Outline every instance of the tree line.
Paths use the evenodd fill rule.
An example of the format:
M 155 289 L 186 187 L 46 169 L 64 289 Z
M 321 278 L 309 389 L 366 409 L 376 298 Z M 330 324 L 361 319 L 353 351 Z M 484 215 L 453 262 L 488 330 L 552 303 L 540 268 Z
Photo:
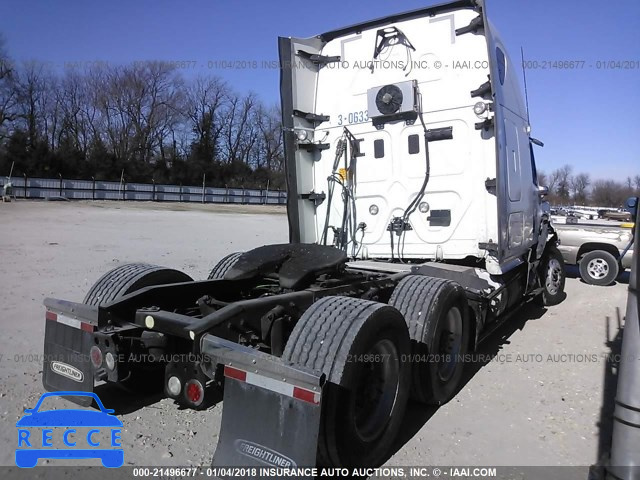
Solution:
M 629 196 L 640 196 L 640 175 L 629 177 L 623 182 L 611 180 L 598 180 L 592 181 L 590 174 L 582 172 L 573 174 L 573 167 L 567 164 L 547 174 L 542 171 L 538 171 L 538 184 L 549 188 L 548 199 L 552 205 L 565 206 L 571 205 L 613 207 L 622 207 Z
M 139 62 L 129 65 L 98 64 L 89 68 L 67 68 L 62 72 L 53 71 L 41 62 L 12 63 L 0 34 L 0 176 L 8 175 L 13 164 L 13 175 L 56 177 L 75 179 L 120 180 L 123 174 L 126 182 L 161 182 L 201 185 L 204 176 L 208 185 L 256 188 L 285 188 L 282 132 L 280 112 L 276 106 L 267 106 L 254 95 L 237 93 L 221 78 L 214 76 L 185 79 L 173 64 L 159 61 Z M 589 173 L 574 173 L 569 164 L 548 173 L 538 172 L 539 184 L 549 186 L 549 200 L 556 205 L 579 204 L 583 205 L 620 206 L 629 195 L 640 194 L 640 175 L 618 182 L 611 180 L 591 180 Z
M 201 184 L 205 175 L 207 185 L 264 188 L 268 181 L 271 189 L 284 188 L 282 131 L 280 113 L 278 107 L 265 105 L 253 94 L 239 95 L 221 78 L 211 75 L 186 80 L 172 64 L 159 61 L 139 62 L 129 65 L 99 65 L 84 69 L 68 68 L 61 72 L 53 71 L 41 62 L 12 62 L 0 37 L 0 176 L 8 175 L 13 163 L 13 176 L 23 175 L 80 179 L 120 180 L 123 173 L 126 181 Z

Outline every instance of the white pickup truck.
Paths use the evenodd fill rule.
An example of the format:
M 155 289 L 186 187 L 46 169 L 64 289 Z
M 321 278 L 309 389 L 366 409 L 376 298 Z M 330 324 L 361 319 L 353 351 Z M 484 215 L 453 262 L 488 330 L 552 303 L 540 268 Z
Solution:
M 633 248 L 632 244 L 633 234 L 633 227 L 624 225 L 612 226 L 600 224 L 554 224 L 559 240 L 558 248 L 562 255 L 566 264 L 577 264 L 582 278 L 585 282 L 595 285 L 610 285 L 618 276 L 620 271 L 631 267 Z

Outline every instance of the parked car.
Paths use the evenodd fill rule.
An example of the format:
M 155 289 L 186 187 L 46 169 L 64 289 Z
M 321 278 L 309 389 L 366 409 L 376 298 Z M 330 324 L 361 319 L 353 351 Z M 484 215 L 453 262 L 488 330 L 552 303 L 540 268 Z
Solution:
M 569 212 L 566 216 L 565 224 L 578 224 L 578 221 L 580 217 L 576 215 L 572 212 Z
M 633 250 L 629 248 L 633 235 L 633 229 L 628 227 L 614 227 L 599 225 L 589 225 L 585 224 L 574 225 L 568 224 L 555 224 L 560 243 L 558 247 L 566 264 L 578 264 L 581 277 L 585 282 L 595 285 L 609 285 L 617 278 L 621 269 L 631 268 Z
M 608 211 L 604 212 L 602 218 L 609 220 L 614 220 L 624 222 L 628 222 L 632 221 L 632 216 L 630 212 L 626 211 Z

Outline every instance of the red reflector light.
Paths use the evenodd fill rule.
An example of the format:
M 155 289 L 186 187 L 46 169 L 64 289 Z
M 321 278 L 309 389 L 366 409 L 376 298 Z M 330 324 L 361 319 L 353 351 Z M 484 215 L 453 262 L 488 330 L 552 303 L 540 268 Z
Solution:
M 51 311 L 46 311 L 45 316 L 46 320 L 57 321 L 57 314 Z
M 94 330 L 94 326 L 88 323 L 82 322 L 81 323 L 81 328 L 83 331 L 90 332 L 92 333 Z
M 297 387 L 294 387 L 293 392 L 293 397 L 310 403 L 316 404 L 320 403 L 316 399 L 316 392 L 315 392 Z
M 244 381 L 246 381 L 246 378 L 247 372 L 245 371 L 228 366 L 224 366 L 224 373 L 225 377 L 233 378 L 237 380 Z
M 99 347 L 95 345 L 91 347 L 90 352 L 90 356 L 92 365 L 96 368 L 100 368 L 103 362 L 102 353 Z
M 204 389 L 202 384 L 197 379 L 192 379 L 187 382 L 185 386 L 185 394 L 188 401 L 190 403 L 194 406 L 198 406 L 203 403 L 204 397 Z

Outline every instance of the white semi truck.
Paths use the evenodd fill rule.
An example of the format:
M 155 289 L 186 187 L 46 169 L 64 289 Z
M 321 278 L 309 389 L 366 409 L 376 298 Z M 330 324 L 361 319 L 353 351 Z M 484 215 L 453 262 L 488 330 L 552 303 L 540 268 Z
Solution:
M 290 243 L 263 246 L 244 253 L 232 253 L 216 264 L 207 280 L 195 281 L 179 271 L 143 264 L 125 264 L 104 275 L 80 303 L 46 298 L 44 386 L 48 391 L 93 390 L 98 383 L 133 385 L 156 376 L 166 395 L 191 408 L 202 408 L 211 389 L 223 389 L 223 413 L 214 466 L 374 466 L 386 461 L 399 431 L 409 397 L 433 405 L 449 401 L 460 387 L 465 355 L 529 300 L 552 306 L 563 299 L 564 269 L 544 199 L 545 189 L 537 184 L 530 128 L 519 87 L 518 66 L 512 63 L 480 0 L 460 0 L 378 19 L 307 38 L 280 38 L 281 88 L 287 182 Z

